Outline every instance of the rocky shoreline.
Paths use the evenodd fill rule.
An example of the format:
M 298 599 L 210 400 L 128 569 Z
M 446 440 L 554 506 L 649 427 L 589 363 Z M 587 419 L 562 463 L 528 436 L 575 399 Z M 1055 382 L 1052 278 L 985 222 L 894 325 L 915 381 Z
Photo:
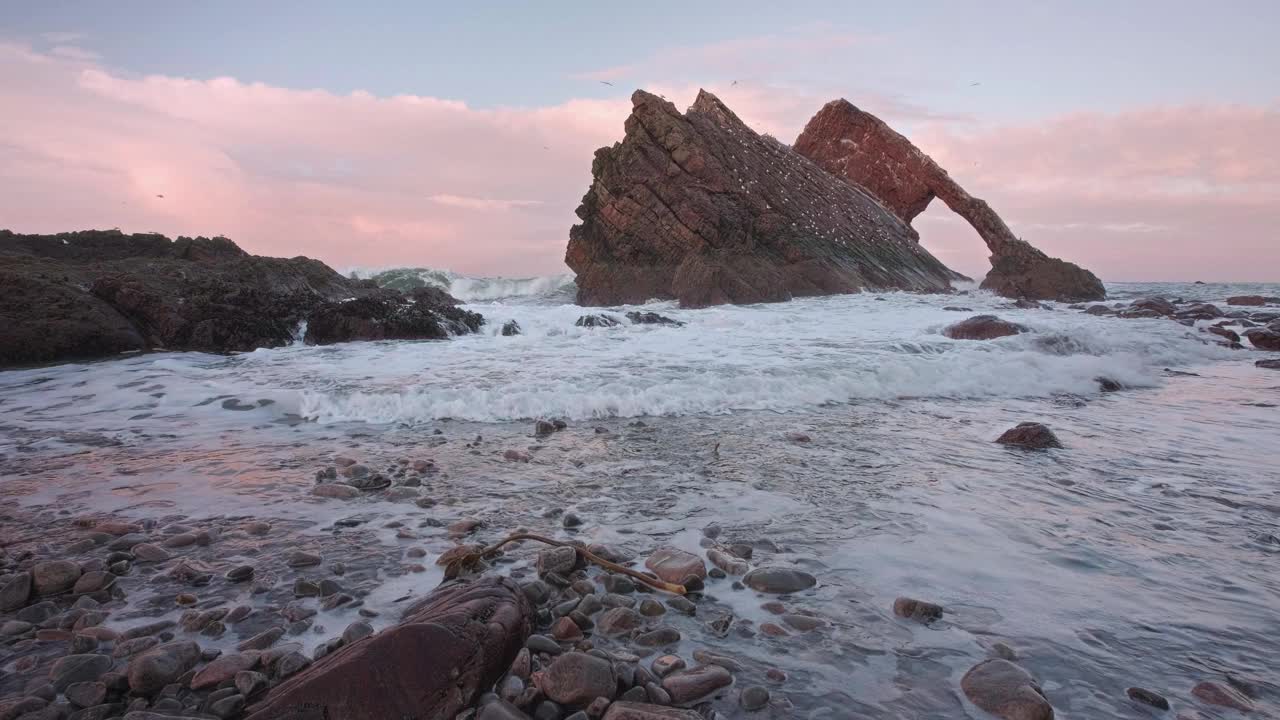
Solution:
M 5 508 L 0 575 L 0 717 L 6 720 L 329 719 L 373 720 L 387 717 L 570 720 L 691 720 L 727 716 L 792 717 L 792 680 L 782 668 L 734 653 L 733 640 L 815 644 L 845 623 L 809 601 L 825 584 L 824 574 L 789 562 L 769 537 L 711 524 L 698 528 L 700 553 L 659 542 L 638 553 L 613 545 L 573 540 L 575 532 L 597 523 L 575 511 L 551 510 L 544 519 L 568 535 L 567 546 L 549 547 L 530 540 L 507 546 L 418 600 L 419 589 L 406 593 L 400 621 L 374 631 L 380 615 L 364 602 L 382 576 L 435 578 L 443 567 L 506 533 L 477 517 L 435 512 L 438 496 L 421 489 L 450 487 L 443 470 L 427 458 L 335 455 L 316 473 L 312 493 L 320 503 L 340 504 L 366 496 L 413 503 L 424 511 L 418 527 L 397 520 L 384 526 L 406 545 L 392 553 L 361 535 L 372 517 L 356 512 L 333 522 L 331 539 L 299 536 L 289 525 L 247 516 L 192 519 L 161 515 L 145 520 Z M 1054 699 L 1069 690 L 1027 670 L 1016 646 L 987 641 L 988 658 L 976 658 L 955 689 L 975 706 L 1005 720 L 1052 719 Z M 1198 682 L 1188 693 L 1209 708 L 1260 709 L 1258 687 L 1229 675 Z M 945 628 L 952 611 L 931 599 L 901 596 L 883 610 L 907 625 Z M 1064 446 L 1046 426 L 1027 422 L 996 440 L 1030 454 Z M 667 594 L 588 561 L 579 549 L 684 589 Z M 530 450 L 544 451 L 569 424 L 549 419 L 534 424 Z M 1166 710 L 1171 704 L 1159 691 L 1133 686 L 1124 691 L 1133 703 Z M 434 554 L 417 545 L 422 532 L 438 529 L 454 539 L 455 548 Z M 483 445 L 478 437 L 466 447 L 516 463 L 529 462 L 528 451 Z M 721 598 L 735 594 L 758 606 L 768 619 L 756 622 L 736 614 Z M 344 628 L 324 628 L 323 614 L 338 609 L 355 616 Z M 795 447 L 813 443 L 809 434 L 795 432 L 782 439 Z
M 0 232 L 0 367 L 103 358 L 123 353 L 156 350 L 185 350 L 221 353 L 287 345 L 298 340 L 311 344 L 388 339 L 438 339 L 478 330 L 484 318 L 457 308 L 457 300 L 440 291 L 423 289 L 406 294 L 346 278 L 319 261 L 301 257 L 289 259 L 250 256 L 227 238 L 169 238 L 156 234 L 125 234 L 118 231 L 84 231 L 41 236 Z

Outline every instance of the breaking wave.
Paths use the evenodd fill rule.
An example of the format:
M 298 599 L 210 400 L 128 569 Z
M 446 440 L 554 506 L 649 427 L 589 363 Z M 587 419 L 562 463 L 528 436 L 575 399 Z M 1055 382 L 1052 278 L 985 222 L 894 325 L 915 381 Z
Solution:
M 382 287 L 405 291 L 430 286 L 442 289 L 464 302 L 488 302 L 512 299 L 546 302 L 571 302 L 576 291 L 574 275 L 569 273 L 519 278 L 469 276 L 445 269 L 414 267 L 370 269 L 359 268 L 349 271 L 349 276 L 355 279 L 370 279 Z

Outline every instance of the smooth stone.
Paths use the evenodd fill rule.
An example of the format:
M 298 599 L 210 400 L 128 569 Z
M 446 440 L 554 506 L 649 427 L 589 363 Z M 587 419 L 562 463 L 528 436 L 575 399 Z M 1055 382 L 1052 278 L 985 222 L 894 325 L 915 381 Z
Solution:
M 235 648 L 241 652 L 249 650 L 264 650 L 275 644 L 285 633 L 285 629 L 277 626 L 264 631 L 239 643 Z
M 251 670 L 259 663 L 260 655 L 256 652 L 249 653 L 224 655 L 214 660 L 199 670 L 191 680 L 190 687 L 194 690 L 200 690 L 216 687 L 234 678 L 239 672 Z
M 941 605 L 906 597 L 898 597 L 893 604 L 893 611 L 897 616 L 926 624 L 942 618 L 945 610 Z
M 49 672 L 49 681 L 57 692 L 63 692 L 68 686 L 78 683 L 95 681 L 101 676 L 110 670 L 113 664 L 112 658 L 102 654 L 81 654 L 67 656 L 59 659 L 52 666 Z
M 645 567 L 651 571 L 660 579 L 668 583 L 680 585 L 684 584 L 688 578 L 693 577 L 700 579 L 705 579 L 707 575 L 706 568 L 701 558 L 691 553 L 669 546 L 663 546 L 654 551 L 645 561 Z
M 1247 713 L 1253 711 L 1253 703 L 1246 697 L 1234 689 L 1216 682 L 1206 681 L 1198 684 L 1192 689 L 1192 695 L 1209 704 L 1233 709 Z
M 0 577 L 0 612 L 11 612 L 23 608 L 31 596 L 33 586 L 31 573 L 24 571 Z
M 134 693 L 145 696 L 154 694 L 175 681 L 193 667 L 201 658 L 200 647 L 193 641 L 176 641 L 159 646 L 136 657 L 129 663 L 128 674 L 130 688 Z
M 75 705 L 82 707 L 90 707 L 102 704 L 106 698 L 107 690 L 105 684 L 95 681 L 74 683 L 66 688 L 63 692 L 68 701 Z
M 677 705 L 686 705 L 704 698 L 733 683 L 733 678 L 729 671 L 719 665 L 705 665 L 700 667 L 671 674 L 662 680 L 661 686 L 671 697 L 673 703 Z
M 170 553 L 163 548 L 157 545 L 149 543 L 140 543 L 132 548 L 136 563 L 157 563 L 166 561 L 172 557 Z
M 80 566 L 75 562 L 64 560 L 55 560 L 36 564 L 33 568 L 31 575 L 33 587 L 37 595 L 52 595 L 61 593 L 72 589 L 81 575 Z
M 584 653 L 570 652 L 557 657 L 544 672 L 540 687 L 549 698 L 558 703 L 577 706 L 587 704 L 599 697 L 613 699 L 618 686 L 611 662 Z

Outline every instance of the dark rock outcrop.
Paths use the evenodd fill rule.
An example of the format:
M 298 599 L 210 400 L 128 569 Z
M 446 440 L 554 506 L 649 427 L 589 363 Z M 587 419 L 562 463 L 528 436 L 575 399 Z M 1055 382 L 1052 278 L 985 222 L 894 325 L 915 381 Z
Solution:
M 1227 299 L 1227 304 L 1234 306 L 1262 306 L 1267 304 L 1269 300 L 1267 297 L 1259 295 L 1249 295 L 1245 296 L 1234 296 Z
M 429 287 L 416 289 L 406 296 L 394 291 L 383 290 L 376 294 L 344 301 L 325 301 L 310 314 L 304 341 L 308 344 L 328 344 L 361 340 L 419 340 L 444 339 L 450 336 L 475 332 L 484 322 L 482 315 L 456 307 L 457 301 L 441 290 Z
M 993 315 L 977 315 L 944 328 L 942 334 L 949 338 L 959 340 L 987 340 L 1019 334 L 1026 331 L 1025 327 L 999 318 Z
M 1268 328 L 1253 328 L 1245 331 L 1244 335 L 1251 343 L 1256 348 L 1261 350 L 1280 351 L 1280 332 L 1275 331 Z
M 473 330 L 478 317 L 455 308 L 456 301 L 443 292 L 426 290 L 407 300 L 394 291 L 380 290 L 372 282 L 347 279 L 319 261 L 301 257 L 288 259 L 251 256 L 225 237 L 169 239 L 157 234 L 125 234 L 115 230 L 64 233 L 56 235 L 22 235 L 0 230 L 0 366 L 104 357 L 122 352 L 158 349 L 218 352 L 241 351 L 289 344 L 300 322 L 319 317 L 314 332 L 318 342 L 399 337 L 444 337 L 442 329 L 458 331 Z
M 685 115 L 661 97 L 637 90 L 623 142 L 597 150 L 592 168 L 593 182 L 576 213 L 583 223 L 572 227 L 565 261 L 577 274 L 579 305 L 611 305 L 643 302 L 652 298 L 677 299 L 685 307 L 789 300 L 793 297 L 893 288 L 942 292 L 957 276 L 920 246 L 912 229 L 863 191 L 833 176 L 779 142 L 754 132 L 717 98 L 703 90 Z
M 278 686 L 248 711 L 248 720 L 384 720 L 388 718 L 451 719 L 489 689 L 512 664 L 531 631 L 533 608 L 519 587 L 510 579 L 490 577 L 469 582 L 455 582 L 440 587 L 407 609 L 401 624 L 338 649 Z
M 1006 297 L 1077 302 L 1105 298 L 1105 288 L 1097 277 L 1079 266 L 1047 255 L 1016 236 L 984 200 L 972 197 L 932 159 L 874 115 L 861 110 L 843 99 L 829 102 L 808 123 L 794 145 L 796 152 L 814 161 L 821 168 L 870 193 L 908 225 L 936 196 L 975 229 L 991 251 L 992 268 L 981 286 Z

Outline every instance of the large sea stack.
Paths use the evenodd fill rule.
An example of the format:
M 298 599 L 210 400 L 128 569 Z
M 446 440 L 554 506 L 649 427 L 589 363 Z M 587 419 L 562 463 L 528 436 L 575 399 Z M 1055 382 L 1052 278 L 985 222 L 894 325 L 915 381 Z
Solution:
M 158 234 L 125 234 L 115 230 L 73 232 L 54 235 L 21 235 L 0 229 L 0 366 L 104 357 L 123 352 L 156 349 L 228 352 L 290 344 L 303 321 L 312 323 L 305 341 L 316 344 L 375 339 L 436 339 L 477 329 L 484 319 L 455 307 L 457 301 L 440 291 L 418 292 L 409 296 L 344 277 L 319 261 L 302 257 L 287 259 L 252 256 L 224 237 L 170 239 Z
M 594 181 L 576 212 L 583 223 L 572 227 L 565 261 L 577 274 L 579 305 L 608 305 L 643 302 L 652 298 L 677 299 L 685 307 L 788 300 L 792 297 L 853 292 L 865 289 L 947 290 L 957 275 L 922 248 L 910 226 L 864 190 L 832 175 L 778 141 L 754 132 L 715 96 L 703 90 L 687 113 L 681 114 L 672 103 L 647 92 L 636 91 L 622 142 L 596 151 L 592 169 Z
M 1100 280 L 1088 270 L 1060 259 L 1050 257 L 1016 236 L 986 202 L 970 195 L 932 159 L 874 115 L 861 110 L 844 99 L 829 102 L 808 122 L 793 149 L 830 173 L 868 191 L 908 224 L 937 197 L 975 229 L 991 251 L 992 269 L 981 286 L 1006 297 L 1075 302 L 1105 299 L 1105 290 Z

